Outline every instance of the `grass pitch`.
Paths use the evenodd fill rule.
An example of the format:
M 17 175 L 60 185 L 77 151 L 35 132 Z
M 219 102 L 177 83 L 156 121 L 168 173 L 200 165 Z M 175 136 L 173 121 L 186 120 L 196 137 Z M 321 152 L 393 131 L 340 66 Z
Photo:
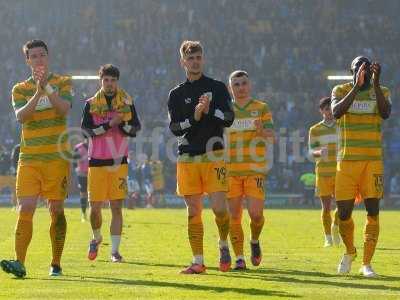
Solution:
M 86 259 L 90 230 L 89 223 L 81 223 L 79 209 L 67 209 L 68 233 L 62 264 L 64 276 L 57 278 L 48 277 L 51 249 L 48 230 L 49 218 L 46 208 L 40 208 L 34 217 L 34 234 L 28 253 L 26 265 L 28 274 L 25 280 L 16 279 L 4 273 L 0 273 L 0 299 L 208 299 L 318 299 L 400 299 L 400 211 L 383 211 L 380 218 L 381 226 L 380 239 L 374 260 L 374 268 L 381 276 L 376 279 L 366 279 L 356 274 L 362 259 L 362 234 L 365 215 L 364 211 L 355 211 L 356 239 L 359 255 L 353 266 L 352 275 L 343 277 L 336 275 L 336 268 L 344 247 L 323 249 L 322 229 L 318 210 L 265 210 L 267 221 L 261 240 L 264 253 L 263 265 L 254 269 L 247 258 L 248 271 L 222 273 L 218 271 L 217 229 L 210 211 L 206 210 L 204 215 L 205 229 L 205 257 L 208 270 L 206 275 L 180 275 L 179 271 L 190 262 L 191 258 L 186 231 L 186 211 L 182 209 L 142 210 L 124 211 L 125 222 L 121 250 L 126 262 L 122 264 L 113 264 L 109 262 L 110 243 L 108 229 L 110 213 L 104 209 L 103 230 L 104 242 L 95 263 Z M 2 224 L 0 228 L 0 258 L 12 258 L 16 213 L 8 208 L 1 208 Z M 244 220 L 245 236 L 249 237 L 249 221 L 247 215 Z M 249 255 L 248 238 L 245 243 L 245 252 Z

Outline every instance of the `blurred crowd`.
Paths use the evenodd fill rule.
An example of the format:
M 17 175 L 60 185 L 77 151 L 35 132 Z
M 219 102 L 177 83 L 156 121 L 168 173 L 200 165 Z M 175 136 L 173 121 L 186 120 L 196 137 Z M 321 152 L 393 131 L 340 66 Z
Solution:
M 201 40 L 205 48 L 206 74 L 226 82 L 228 74 L 236 69 L 248 70 L 253 82 L 254 96 L 268 101 L 273 114 L 278 137 L 287 139 L 287 154 L 285 159 L 280 159 L 277 146 L 274 150 L 274 163 L 268 179 L 269 190 L 275 192 L 297 192 L 303 189 L 299 177 L 313 168 L 312 162 L 296 162 L 290 142 L 293 131 L 305 138 L 301 150 L 305 157 L 308 128 L 320 119 L 316 104 L 319 98 L 328 95 L 335 83 L 327 80 L 327 74 L 347 74 L 351 60 L 356 56 L 362 54 L 380 62 L 383 68 L 382 83 L 390 88 L 394 104 L 400 91 L 400 57 L 396 48 L 400 40 L 400 19 L 396 16 L 400 8 L 400 2 L 396 0 L 379 1 L 359 0 L 352 1 L 260 0 L 250 2 L 234 0 L 177 1 L 136 0 L 98 1 L 82 0 L 61 1 L 41 0 L 39 5 L 27 0 L 0 2 L 0 18 L 2 22 L 0 55 L 3 60 L 3 70 L 0 74 L 0 94 L 3 100 L 0 104 L 0 134 L 5 151 L 11 151 L 13 145 L 19 142 L 19 127 L 15 120 L 10 103 L 10 91 L 15 82 L 23 80 L 29 76 L 21 48 L 24 42 L 33 38 L 40 38 L 48 43 L 51 59 L 51 69 L 66 74 L 95 75 L 100 64 L 113 63 L 121 68 L 121 84 L 134 98 L 144 128 L 142 135 L 150 134 L 155 127 L 162 127 L 160 157 L 167 175 L 175 172 L 173 163 L 166 159 L 166 142 L 171 136 L 167 129 L 167 115 L 166 102 L 169 90 L 185 78 L 179 63 L 179 46 L 183 39 Z M 400 137 L 398 111 L 394 105 L 392 118 L 384 125 L 387 189 L 399 189 Z M 74 81 L 75 98 L 70 126 L 79 126 L 80 116 L 84 100 L 92 95 L 98 87 L 97 81 Z M 167 176 L 166 189 L 174 192 L 174 176 Z M 146 155 L 152 155 L 151 150 L 145 147 Z

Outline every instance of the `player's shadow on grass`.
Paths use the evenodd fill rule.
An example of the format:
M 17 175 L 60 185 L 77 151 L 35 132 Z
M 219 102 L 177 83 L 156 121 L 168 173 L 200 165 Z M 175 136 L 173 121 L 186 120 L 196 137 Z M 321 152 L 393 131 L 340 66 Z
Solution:
M 400 278 L 395 276 L 380 276 L 376 278 L 364 278 L 360 276 L 349 275 L 347 276 L 336 275 L 319 272 L 293 270 L 271 269 L 258 269 L 256 270 L 247 270 L 243 272 L 234 272 L 227 274 L 220 274 L 219 276 L 233 277 L 245 279 L 255 279 L 276 282 L 296 283 L 304 285 L 307 284 L 311 284 L 333 286 L 343 288 L 343 287 L 363 289 L 383 290 L 400 291 L 400 288 L 391 286 L 379 285 L 373 285 L 367 284 L 368 280 L 378 281 L 382 280 L 389 281 L 398 281 Z M 292 276 L 308 276 L 317 277 L 317 279 L 300 279 Z M 358 281 L 358 283 L 348 282 L 344 282 L 343 279 L 356 280 Z M 329 281 L 325 278 L 342 279 L 339 281 Z M 359 283 L 362 279 L 364 283 Z M 318 279 L 323 278 L 325 279 Z
M 166 267 L 173 268 L 177 269 L 177 272 L 187 266 L 183 265 L 172 264 L 156 263 L 134 262 L 136 261 L 125 261 L 124 264 L 129 264 L 142 266 L 159 267 Z M 208 270 L 218 271 L 219 269 L 215 267 L 207 267 L 207 271 Z M 100 262 L 109 263 L 109 261 L 105 260 L 97 260 Z
M 301 296 L 280 291 L 258 289 L 252 288 L 220 287 L 222 286 L 208 286 L 199 284 L 185 283 L 172 282 L 149 280 L 137 280 L 106 277 L 82 276 L 65 275 L 61 278 L 44 278 L 38 279 L 47 281 L 58 280 L 65 282 L 80 282 L 98 284 L 128 285 L 149 287 L 174 288 L 192 290 L 197 290 L 215 292 L 219 293 L 230 292 L 255 296 L 268 296 L 283 297 L 298 298 Z M 191 276 L 204 276 L 202 275 L 188 275 Z M 187 276 L 186 274 L 181 276 Z

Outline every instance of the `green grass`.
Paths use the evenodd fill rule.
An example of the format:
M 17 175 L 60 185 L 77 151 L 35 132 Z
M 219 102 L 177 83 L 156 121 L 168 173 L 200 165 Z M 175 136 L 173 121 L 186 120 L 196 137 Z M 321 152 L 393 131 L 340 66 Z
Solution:
M 381 213 L 381 235 L 374 261 L 375 270 L 382 275 L 377 279 L 366 279 L 356 275 L 362 258 L 362 232 L 365 212 L 355 211 L 356 240 L 359 250 L 359 256 L 353 266 L 352 276 L 340 277 L 334 272 L 344 248 L 322 249 L 322 231 L 317 210 L 266 210 L 267 221 L 262 237 L 264 255 L 263 266 L 240 273 L 236 272 L 222 273 L 217 270 L 217 230 L 210 211 L 205 211 L 205 257 L 208 270 L 206 275 L 188 276 L 178 274 L 182 267 L 190 261 L 191 257 L 186 235 L 186 210 L 137 210 L 124 212 L 125 222 L 121 251 L 127 262 L 123 264 L 108 263 L 110 246 L 108 237 L 109 211 L 104 211 L 103 234 L 105 239 L 96 262 L 87 261 L 86 254 L 90 233 L 89 223 L 80 223 L 79 209 L 67 209 L 68 233 L 63 259 L 64 277 L 50 278 L 48 274 L 50 243 L 48 232 L 49 218 L 46 209 L 39 208 L 34 219 L 34 236 L 30 246 L 26 265 L 28 274 L 25 280 L 15 279 L 4 273 L 0 273 L 0 299 L 208 299 L 279 299 L 292 298 L 317 299 L 400 299 L 400 274 L 399 211 L 386 211 Z M 0 258 L 9 258 L 13 256 L 14 227 L 16 214 L 8 208 L 0 208 L 1 222 Z M 244 222 L 246 237 L 249 233 L 249 221 L 246 215 Z M 249 254 L 248 239 L 245 244 L 246 254 Z

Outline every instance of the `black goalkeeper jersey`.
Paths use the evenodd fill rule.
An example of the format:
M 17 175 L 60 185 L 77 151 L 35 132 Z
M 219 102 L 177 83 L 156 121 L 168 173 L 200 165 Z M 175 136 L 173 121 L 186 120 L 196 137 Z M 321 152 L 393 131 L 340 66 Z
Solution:
M 169 127 L 173 134 L 178 137 L 178 154 L 188 154 L 191 156 L 205 154 L 207 151 L 220 150 L 224 148 L 223 138 L 224 128 L 231 126 L 234 120 L 234 113 L 231 105 L 232 103 L 229 93 L 224 83 L 202 75 L 201 79 L 191 82 L 188 80 L 171 90 L 169 94 L 168 106 L 170 121 Z M 199 103 L 199 97 L 206 94 L 211 100 L 208 114 L 203 114 L 199 122 L 194 119 L 195 106 Z

